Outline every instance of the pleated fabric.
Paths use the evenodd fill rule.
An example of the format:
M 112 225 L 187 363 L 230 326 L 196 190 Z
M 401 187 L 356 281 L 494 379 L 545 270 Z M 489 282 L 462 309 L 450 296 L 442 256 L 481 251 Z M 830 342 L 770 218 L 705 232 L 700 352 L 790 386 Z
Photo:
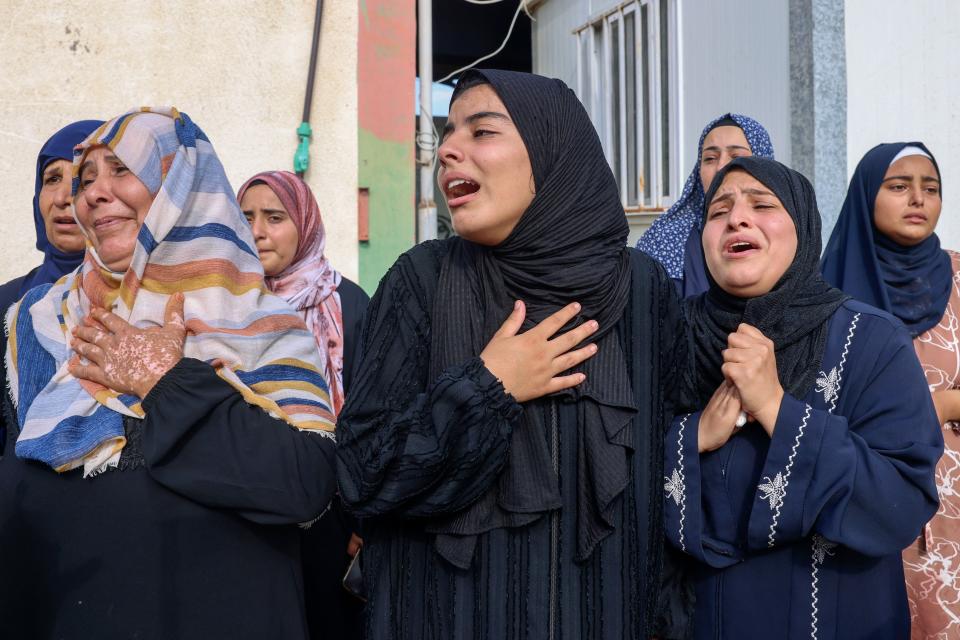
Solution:
M 574 300 L 582 304 L 582 312 L 564 331 L 594 318 L 601 328 L 590 340 L 598 344 L 598 354 L 574 370 L 586 373 L 586 382 L 561 396 L 576 407 L 580 436 L 578 485 L 576 558 L 583 561 L 614 528 L 612 506 L 628 482 L 628 458 L 633 440 L 631 418 L 637 413 L 623 351 L 613 330 L 623 314 L 630 292 L 629 256 L 625 245 L 629 233 L 617 187 L 589 117 L 574 93 L 559 80 L 528 74 L 495 70 L 474 70 L 459 80 L 464 87 L 485 79 L 499 95 L 524 142 L 532 165 L 536 195 L 508 238 L 493 248 L 458 239 L 453 242 L 441 268 L 431 348 L 431 377 L 480 353 L 511 311 L 514 300 L 523 300 L 527 308 L 525 331 Z M 506 465 L 497 482 L 471 507 L 430 528 L 437 536 L 437 550 L 455 566 L 469 567 L 478 535 L 493 529 L 526 525 L 561 506 L 558 475 L 543 437 L 545 400 L 525 403 L 522 427 L 514 432 Z
M 718 173 L 704 201 L 708 204 L 730 171 L 744 170 L 774 192 L 793 220 L 797 235 L 797 253 L 786 271 L 769 293 L 749 299 L 740 298 L 723 291 L 708 272 L 711 288 L 703 295 L 685 300 L 695 344 L 698 397 L 693 403 L 695 408 L 703 407 L 723 380 L 721 368 L 729 334 L 736 331 L 741 322 L 754 326 L 774 343 L 779 380 L 785 390 L 796 397 L 803 397 L 812 386 L 820 369 L 829 320 L 842 303 L 850 297 L 823 280 L 819 270 L 821 220 L 813 187 L 803 175 L 776 161 L 755 157 L 741 157 L 733 160 Z

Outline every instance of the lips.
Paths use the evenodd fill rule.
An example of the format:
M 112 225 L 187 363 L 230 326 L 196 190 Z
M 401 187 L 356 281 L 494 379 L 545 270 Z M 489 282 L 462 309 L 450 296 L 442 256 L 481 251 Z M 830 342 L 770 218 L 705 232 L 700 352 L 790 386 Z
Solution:
M 926 214 L 921 212 L 911 212 L 904 215 L 903 219 L 909 223 L 916 224 L 920 224 L 925 223 L 929 220 Z
M 726 241 L 723 246 L 723 251 L 724 255 L 734 257 L 744 257 L 752 253 L 760 248 L 758 244 L 751 239 L 743 236 L 734 236 Z
M 100 233 L 103 232 L 108 232 L 121 225 L 126 222 L 130 222 L 132 220 L 126 217 L 110 216 L 105 216 L 95 220 L 93 225 L 96 232 Z
M 448 207 L 452 209 L 463 205 L 472 200 L 480 189 L 480 184 L 464 174 L 454 173 L 449 173 L 443 179 L 443 190 L 446 197 Z
M 57 216 L 53 218 L 53 222 L 58 225 L 71 225 L 76 226 L 76 221 L 73 217 L 69 215 L 63 216 Z

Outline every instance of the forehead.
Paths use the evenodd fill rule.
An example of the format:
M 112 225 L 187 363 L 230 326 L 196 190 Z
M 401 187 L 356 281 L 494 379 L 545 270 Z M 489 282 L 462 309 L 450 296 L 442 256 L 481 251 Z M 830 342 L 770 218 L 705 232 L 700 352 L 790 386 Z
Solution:
M 94 163 L 107 157 L 115 157 L 114 153 L 105 145 L 96 145 L 87 149 L 83 156 L 80 163 L 85 164 L 92 161 Z
M 45 165 L 43 170 L 45 173 L 56 170 L 61 170 L 72 165 L 72 161 L 61 158 L 54 158 Z
M 482 84 L 468 89 L 457 98 L 450 107 L 448 122 L 459 122 L 475 113 L 487 111 L 503 113 L 508 116 L 507 109 L 490 84 Z
M 925 156 L 919 155 L 910 155 L 899 159 L 888 167 L 885 177 L 900 175 L 920 175 L 936 177 L 938 176 L 936 169 L 932 161 Z
M 714 146 L 720 147 L 737 146 L 750 147 L 743 130 L 736 126 L 725 125 L 716 127 L 709 132 L 704 140 L 703 148 Z
M 760 190 L 773 193 L 771 189 L 745 170 L 738 168 L 733 168 L 725 176 L 717 193 L 721 193 L 751 189 Z
M 246 189 L 243 195 L 241 202 L 246 202 L 255 203 L 261 206 L 275 208 L 285 209 L 282 204 L 279 198 L 270 186 L 264 183 L 260 183 L 251 186 Z

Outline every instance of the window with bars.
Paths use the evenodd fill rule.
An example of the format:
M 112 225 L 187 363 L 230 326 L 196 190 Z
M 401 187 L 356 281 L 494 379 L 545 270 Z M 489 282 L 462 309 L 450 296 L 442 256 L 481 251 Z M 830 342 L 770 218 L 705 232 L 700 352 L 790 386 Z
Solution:
M 622 201 L 627 212 L 657 211 L 669 206 L 678 194 L 679 182 L 676 167 L 677 111 L 676 0 L 633 0 L 596 18 L 576 30 L 578 53 L 578 92 L 599 134 L 606 155 L 620 188 Z

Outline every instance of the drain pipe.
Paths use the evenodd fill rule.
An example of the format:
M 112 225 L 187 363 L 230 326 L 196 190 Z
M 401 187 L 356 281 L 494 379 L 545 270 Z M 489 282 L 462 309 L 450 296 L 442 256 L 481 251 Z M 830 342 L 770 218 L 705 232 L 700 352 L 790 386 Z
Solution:
M 297 149 L 294 155 L 294 171 L 301 179 L 309 166 L 309 147 L 312 131 L 309 123 L 312 104 L 312 98 L 321 30 L 321 24 L 323 4 L 322 0 L 316 0 L 314 26 L 304 105 L 301 123 L 296 132 L 300 139 Z
M 433 79 L 432 56 L 432 0 L 418 0 L 418 16 L 419 66 L 418 73 L 420 80 L 420 112 L 417 139 L 420 198 L 417 207 L 417 241 L 421 242 L 437 238 L 437 207 L 434 199 L 435 195 L 433 172 L 435 150 L 437 142 L 434 136 L 432 118 L 432 89 Z

